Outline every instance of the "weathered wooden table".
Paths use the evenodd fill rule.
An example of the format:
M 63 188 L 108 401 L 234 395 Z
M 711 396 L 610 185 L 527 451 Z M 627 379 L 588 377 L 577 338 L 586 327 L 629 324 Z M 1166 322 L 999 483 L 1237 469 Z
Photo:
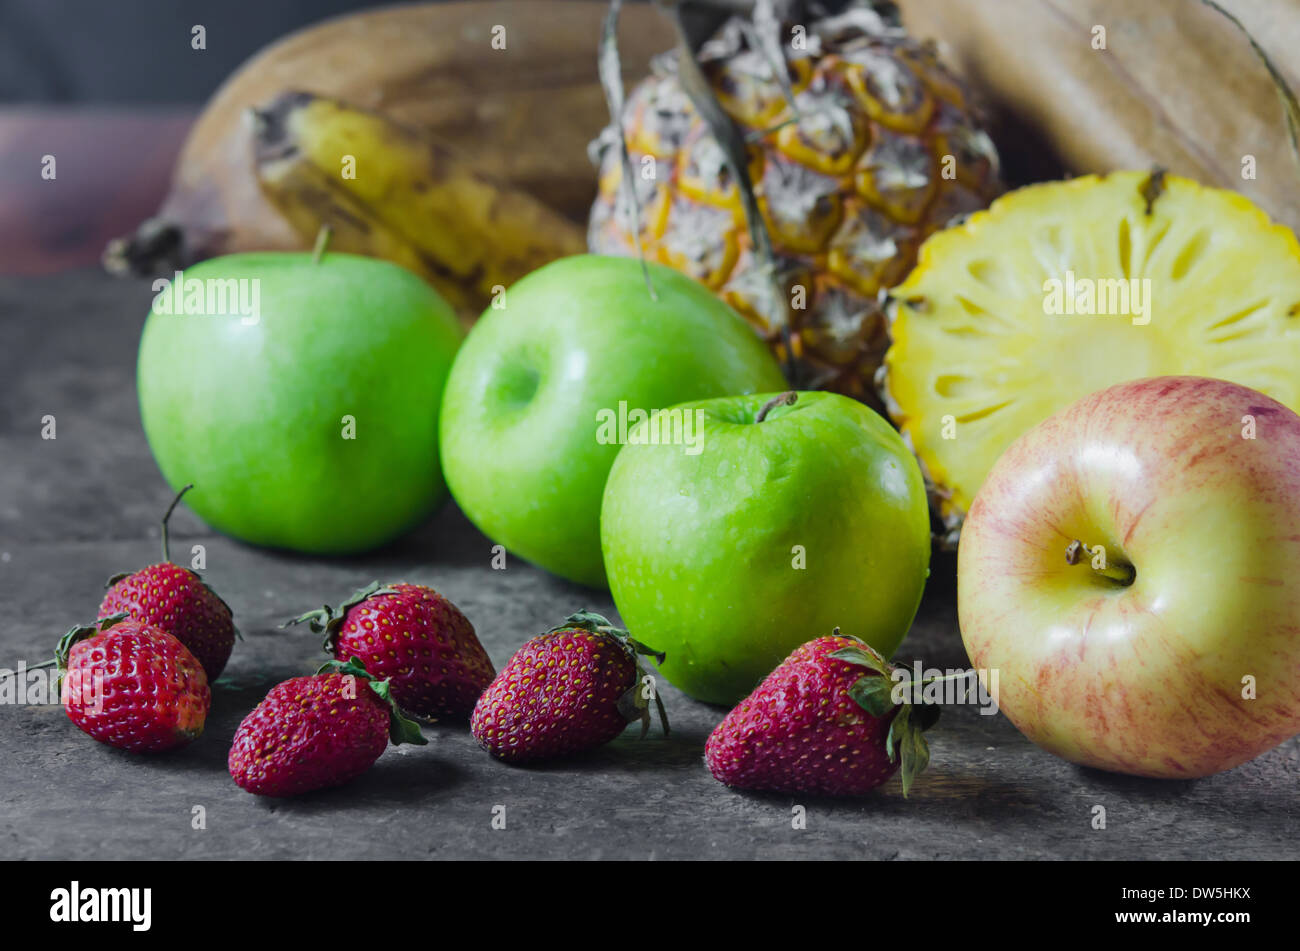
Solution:
M 215 692 L 205 737 L 176 754 L 145 759 L 96 744 L 73 727 L 59 706 L 0 705 L 0 858 L 506 857 L 761 858 L 1300 858 L 1300 742 L 1294 741 L 1228 774 L 1197 782 L 1142 781 L 1074 767 L 1032 747 L 1002 716 L 980 716 L 973 706 L 950 708 L 931 736 L 934 763 L 905 802 L 895 781 L 866 800 L 844 801 L 733 793 L 712 780 L 702 763 L 702 743 L 724 712 L 665 689 L 674 734 L 638 741 L 635 730 L 592 756 L 532 769 L 503 767 L 480 752 L 464 726 L 428 727 L 428 747 L 390 749 L 372 771 L 350 786 L 294 801 L 259 800 L 234 786 L 224 764 L 236 725 L 276 681 L 313 670 L 321 655 L 314 634 L 277 629 L 280 621 L 373 579 L 430 583 L 464 608 L 498 666 L 525 639 L 580 607 L 611 612 L 609 596 L 562 583 L 517 560 L 504 571 L 490 569 L 490 543 L 450 504 L 429 524 L 388 549 L 360 558 L 322 560 L 258 550 L 211 533 L 182 507 L 172 521 L 176 547 L 207 546 L 207 578 L 232 606 L 245 636 Z M 94 615 L 106 577 L 157 560 L 157 519 L 170 494 L 152 460 L 140 429 L 134 386 L 135 349 L 150 297 L 149 285 L 81 271 L 45 277 L 0 278 L 0 667 L 47 658 L 64 630 Z M 938 558 L 920 616 L 899 657 L 943 668 L 966 664 L 955 621 L 952 558 Z M 55 416 L 57 439 L 41 438 L 44 416 Z M 792 827 L 795 805 L 806 808 L 806 829 Z M 493 829 L 493 807 L 505 806 L 505 829 Z M 1093 828 L 1097 805 L 1105 807 L 1106 828 Z M 206 828 L 195 828 L 196 806 L 202 806 Z

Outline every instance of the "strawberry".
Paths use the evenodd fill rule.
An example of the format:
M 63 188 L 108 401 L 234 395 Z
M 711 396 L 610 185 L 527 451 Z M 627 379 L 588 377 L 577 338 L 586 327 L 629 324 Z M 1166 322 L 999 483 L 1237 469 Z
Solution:
M 840 635 L 838 627 L 833 634 L 801 645 L 723 719 L 706 742 L 705 761 L 714 778 L 729 786 L 751 790 L 832 795 L 860 795 L 882 784 L 901 768 L 905 797 L 913 781 L 929 762 L 929 751 L 923 732 L 937 720 L 937 706 L 894 702 L 893 668 L 875 651 L 857 638 Z
M 496 674 L 490 659 L 477 638 L 472 624 L 456 606 L 430 587 L 408 584 L 380 585 L 374 582 L 350 595 L 336 610 L 326 606 L 293 619 L 282 626 L 308 621 L 313 631 L 325 634 L 325 650 L 339 661 L 356 656 L 375 676 L 389 679 L 395 702 L 410 714 L 426 717 L 466 717 L 473 709 L 477 699 Z
M 579 752 L 602 746 L 621 734 L 631 720 L 641 720 L 643 737 L 650 727 L 649 699 L 654 698 L 665 734 L 670 730 L 663 706 L 652 681 L 639 664 L 637 654 L 654 655 L 661 664 L 664 656 L 637 642 L 597 613 L 581 612 L 568 617 L 564 624 L 525 642 L 480 697 L 471 720 L 471 731 L 481 747 L 498 759 L 514 763 L 540 760 Z
M 286 797 L 344 784 L 368 770 L 390 743 L 427 744 L 417 725 L 404 717 L 392 698 L 389 681 L 376 682 L 356 657 L 345 663 L 330 660 L 316 675 L 296 678 L 277 684 L 238 727 L 228 757 L 228 768 L 236 784 L 249 792 L 269 797 Z
M 201 663 L 209 681 L 215 681 L 224 669 L 238 635 L 229 606 L 193 571 L 170 563 L 168 545 L 168 520 L 181 498 L 193 485 L 186 485 L 173 500 L 162 520 L 163 561 L 135 572 L 115 575 L 106 584 L 107 592 L 99 608 L 100 618 L 123 613 L 134 620 L 160 627 L 185 645 Z
M 68 716 L 85 733 L 104 744 L 134 752 L 160 752 L 187 744 L 202 735 L 211 700 L 207 677 L 196 657 L 177 639 L 158 627 L 119 615 L 100 620 L 94 625 L 72 628 L 59 642 L 55 660 L 62 675 L 61 698 Z

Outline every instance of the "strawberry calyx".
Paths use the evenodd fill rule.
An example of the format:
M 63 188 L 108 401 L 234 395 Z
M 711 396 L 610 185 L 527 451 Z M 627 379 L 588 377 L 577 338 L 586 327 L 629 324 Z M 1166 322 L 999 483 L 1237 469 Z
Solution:
M 860 646 L 845 647 L 831 653 L 828 657 L 867 668 L 873 673 L 864 674 L 849 687 L 849 696 L 872 717 L 883 718 L 895 711 L 885 738 L 885 749 L 890 763 L 901 757 L 901 777 L 903 793 L 906 799 L 914 780 L 930 763 L 930 751 L 923 733 L 938 721 L 941 709 L 935 703 L 899 701 L 895 694 L 894 667 L 864 641 Z M 833 633 L 841 636 L 837 627 Z
M 580 630 L 601 635 L 611 640 L 627 653 L 635 665 L 634 683 L 619 697 L 618 710 L 629 722 L 640 720 L 642 728 L 640 736 L 644 738 L 648 733 L 651 723 L 650 702 L 654 702 L 664 734 L 670 735 L 670 726 L 662 699 L 657 689 L 657 682 L 641 663 L 640 656 L 652 657 L 661 666 L 667 655 L 633 639 L 627 630 L 614 626 L 609 620 L 600 614 L 584 609 L 567 617 L 563 623 L 548 630 L 547 634 L 571 630 Z
M 183 566 L 176 566 L 191 574 L 227 611 L 231 616 L 231 627 L 237 640 L 243 640 L 242 633 L 238 626 L 233 622 L 233 611 L 230 606 L 202 577 L 197 571 Z M 146 568 L 135 572 L 123 572 L 113 575 L 105 582 L 104 589 L 109 590 L 118 582 L 150 569 Z
M 62 636 L 57 644 L 54 659 L 36 666 L 42 667 L 56 665 L 61 672 L 67 670 L 70 652 L 74 645 L 107 630 L 130 616 L 125 613 L 119 613 L 95 621 L 91 624 L 75 626 Z
M 162 564 L 172 564 L 169 552 L 169 519 L 184 495 L 195 486 L 192 482 L 182 488 L 173 499 L 162 518 L 161 525 Z M 177 566 L 193 575 L 213 597 L 224 606 L 232 618 L 231 625 L 236 639 L 242 640 L 242 633 L 233 621 L 233 611 L 228 603 L 209 585 L 204 581 L 199 573 L 191 568 Z M 105 590 L 112 588 L 115 584 L 140 572 L 120 572 L 108 578 L 104 585 Z M 150 569 L 140 569 L 145 572 Z
M 165 512 L 161 522 L 161 538 L 163 562 L 170 562 L 169 547 L 169 531 L 168 526 L 170 517 L 186 492 L 194 487 L 193 483 L 189 483 L 180 489 Z
M 385 703 L 389 708 L 389 736 L 393 746 L 405 743 L 416 745 L 427 745 L 427 740 L 423 735 L 418 725 L 404 714 L 391 695 L 390 680 L 376 680 L 358 657 L 354 656 L 345 662 L 336 660 L 329 660 L 317 670 L 317 674 L 336 673 L 356 678 L 366 683 Z
M 327 605 L 289 620 L 278 626 L 282 629 L 301 623 L 308 623 L 310 628 L 314 633 L 325 634 L 323 645 L 325 651 L 332 654 L 339 634 L 349 611 L 370 598 L 397 593 L 395 589 L 387 586 L 381 586 L 378 581 L 374 581 L 356 590 L 335 609 Z

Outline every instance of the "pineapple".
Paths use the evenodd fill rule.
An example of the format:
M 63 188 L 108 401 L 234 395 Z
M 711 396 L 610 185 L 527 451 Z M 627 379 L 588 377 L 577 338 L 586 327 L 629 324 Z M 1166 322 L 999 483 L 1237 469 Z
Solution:
M 1298 411 L 1300 403 L 1300 242 L 1243 196 L 1158 173 L 1123 172 L 1026 187 L 996 200 L 990 209 L 927 241 L 908 280 L 891 292 L 891 343 L 880 376 L 887 409 L 920 459 L 953 543 L 963 516 L 997 458 L 1018 436 L 1083 395 L 1126 380 L 1159 375 L 1189 374 L 1221 378 L 1258 389 Z
M 722 151 L 677 79 L 673 54 L 656 58 L 652 75 L 633 90 L 624 109 L 621 126 L 631 153 L 639 217 L 624 182 L 615 132 L 594 143 L 600 165 L 599 193 L 590 218 L 588 244 L 595 253 L 635 255 L 637 250 L 702 282 L 742 313 L 769 342 L 801 388 L 827 388 L 874 402 L 873 376 L 889 342 L 879 293 L 907 275 L 922 241 L 955 217 L 984 207 L 997 191 L 997 154 L 975 118 L 961 85 L 939 64 L 932 46 L 913 42 L 869 7 L 861 7 L 805 24 L 785 24 L 770 47 L 783 49 L 789 84 L 781 84 L 750 23 L 733 17 L 702 47 L 698 59 L 720 102 L 746 138 L 751 181 L 775 253 L 780 301 L 770 292 L 774 284 L 753 250 L 741 201 Z

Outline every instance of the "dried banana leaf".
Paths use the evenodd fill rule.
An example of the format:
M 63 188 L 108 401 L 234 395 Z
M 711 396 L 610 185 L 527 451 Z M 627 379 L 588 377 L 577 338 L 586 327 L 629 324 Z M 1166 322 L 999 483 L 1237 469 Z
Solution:
M 1286 115 L 1273 79 L 1249 41 L 1227 17 L 1198 0 L 898 0 L 905 24 L 914 35 L 936 37 L 950 62 L 983 94 L 997 120 L 994 132 L 1014 183 L 1066 172 L 1075 174 L 1154 166 L 1247 195 L 1277 219 L 1300 231 L 1300 167 L 1292 151 Z M 1254 39 L 1292 90 L 1300 90 L 1300 4 L 1293 0 L 1217 0 Z M 1098 26 L 1105 30 L 1105 49 L 1093 48 Z
M 584 149 L 605 123 L 607 113 L 596 70 L 596 48 L 606 5 L 589 0 L 462 0 L 462 2 L 412 4 L 369 10 L 311 25 L 270 45 L 239 68 L 214 95 L 193 128 L 177 163 L 170 194 L 157 216 L 159 224 L 152 235 L 147 228 L 133 239 L 142 258 L 170 256 L 166 243 L 180 240 L 171 225 L 183 225 L 186 234 L 183 248 L 171 248 L 176 265 L 218 254 L 248 249 L 301 248 L 302 239 L 262 195 L 251 166 L 250 108 L 259 107 L 287 89 L 300 89 L 374 110 L 415 129 L 423 130 L 465 155 L 481 176 L 530 193 L 578 222 L 583 221 L 595 194 L 595 175 Z M 646 73 L 651 56 L 671 47 L 676 36 L 664 18 L 649 6 L 633 5 L 622 13 L 623 63 L 629 82 Z M 494 27 L 504 27 L 505 49 L 493 48 Z

